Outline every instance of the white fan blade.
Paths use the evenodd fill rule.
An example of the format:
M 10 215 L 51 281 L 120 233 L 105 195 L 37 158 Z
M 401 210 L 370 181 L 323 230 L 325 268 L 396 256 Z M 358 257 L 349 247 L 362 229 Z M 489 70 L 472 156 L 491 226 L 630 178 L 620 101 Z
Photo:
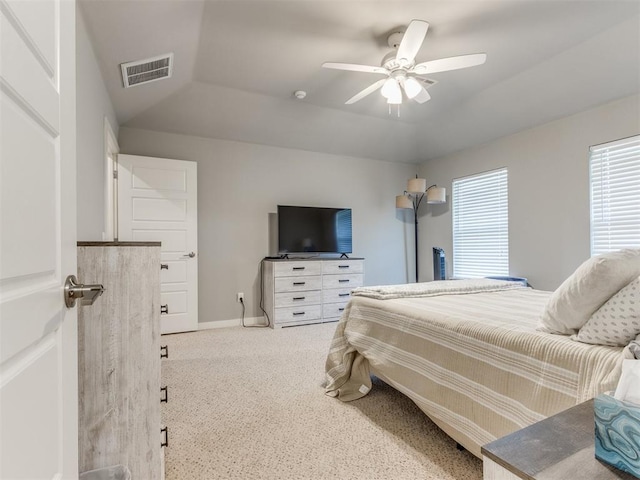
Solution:
M 345 102 L 345 104 L 352 104 L 358 101 L 368 95 L 379 89 L 385 83 L 386 79 L 381 79 L 358 93 Z
M 389 74 L 388 70 L 382 67 L 371 66 L 367 65 L 352 64 L 331 62 L 326 62 L 322 64 L 322 67 L 326 68 L 342 70 L 353 71 L 368 73 L 372 73 Z
M 425 37 L 429 25 L 427 22 L 419 20 L 412 20 L 403 36 L 399 46 L 396 58 L 401 64 L 408 65 L 412 63 L 421 47 Z
M 487 56 L 485 53 L 479 53 L 446 58 L 425 62 L 415 65 L 410 71 L 410 73 L 423 74 L 428 74 L 454 70 L 471 67 L 483 64 L 485 63 Z
M 421 104 L 431 99 L 431 97 L 423 85 L 421 85 L 421 91 L 412 99 Z

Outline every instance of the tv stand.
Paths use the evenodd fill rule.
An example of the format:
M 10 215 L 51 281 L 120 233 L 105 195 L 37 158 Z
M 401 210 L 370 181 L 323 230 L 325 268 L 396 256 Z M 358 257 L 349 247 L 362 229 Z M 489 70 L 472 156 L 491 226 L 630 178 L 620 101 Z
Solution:
M 348 255 L 346 253 L 342 253 L 340 257 L 339 257 L 340 259 L 344 258 L 349 259 Z

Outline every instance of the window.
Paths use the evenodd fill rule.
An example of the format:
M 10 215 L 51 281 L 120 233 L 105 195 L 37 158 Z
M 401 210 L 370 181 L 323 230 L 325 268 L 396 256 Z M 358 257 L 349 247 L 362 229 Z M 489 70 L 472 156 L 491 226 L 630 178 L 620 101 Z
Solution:
M 507 276 L 509 272 L 508 245 L 508 183 L 507 168 L 501 169 L 459 179 L 453 181 L 452 203 L 453 215 L 453 277 Z
M 623 248 L 640 247 L 640 135 L 596 146 L 590 147 L 591 235 L 591 256 Z

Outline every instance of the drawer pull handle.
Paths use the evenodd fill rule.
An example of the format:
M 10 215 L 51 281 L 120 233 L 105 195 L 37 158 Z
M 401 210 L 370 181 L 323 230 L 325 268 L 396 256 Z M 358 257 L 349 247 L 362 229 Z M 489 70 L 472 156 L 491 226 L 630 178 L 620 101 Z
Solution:
M 296 286 L 304 285 L 307 283 L 305 282 L 293 282 L 293 285 Z
M 161 264 L 161 270 L 165 269 L 167 270 L 169 269 L 169 265 L 167 264 Z
M 164 441 L 161 441 L 161 447 L 168 447 L 168 431 L 167 427 L 165 427 L 161 429 L 161 436 L 164 432 Z
M 162 314 L 168 314 L 169 312 L 168 308 L 168 304 L 164 304 L 166 305 L 161 305 L 160 312 Z
M 339 281 L 338 279 L 339 283 L 346 283 L 350 281 L 349 279 L 339 279 Z
M 342 307 L 337 310 L 341 312 L 344 311 L 344 307 Z
M 341 269 L 347 269 L 351 266 L 347 265 L 339 265 L 338 268 Z
M 337 295 L 340 297 L 346 297 L 350 296 L 350 293 L 341 293 Z
M 169 358 L 168 349 L 168 345 L 165 345 L 160 347 L 161 355 L 160 353 L 160 358 Z
M 293 312 L 293 316 L 296 316 L 305 315 L 305 314 L 304 310 L 303 312 Z
M 160 402 L 163 403 L 168 403 L 168 388 L 166 385 L 165 387 L 161 387 L 161 397 Z M 164 396 L 162 396 L 162 393 L 164 393 Z
M 293 300 L 295 301 L 302 300 L 303 300 L 307 297 L 302 296 L 304 297 L 293 297 Z
M 293 267 L 294 272 L 295 271 L 298 270 L 305 270 L 306 267 L 302 266 L 304 267 Z

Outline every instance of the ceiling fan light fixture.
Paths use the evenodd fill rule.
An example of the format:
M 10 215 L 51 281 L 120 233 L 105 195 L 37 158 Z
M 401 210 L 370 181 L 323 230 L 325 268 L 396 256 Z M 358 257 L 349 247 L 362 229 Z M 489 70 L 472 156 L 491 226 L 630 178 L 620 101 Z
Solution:
M 395 78 L 389 77 L 385 82 L 381 89 L 381 93 L 386 99 L 401 97 L 401 92 L 399 84 Z
M 413 99 L 415 97 L 421 92 L 422 88 L 420 84 L 414 77 L 409 77 L 405 80 L 404 85 L 405 93 L 409 99 Z
M 402 96 L 401 94 L 397 96 L 392 96 L 388 98 L 387 99 L 387 103 L 391 105 L 400 105 L 402 102 Z

